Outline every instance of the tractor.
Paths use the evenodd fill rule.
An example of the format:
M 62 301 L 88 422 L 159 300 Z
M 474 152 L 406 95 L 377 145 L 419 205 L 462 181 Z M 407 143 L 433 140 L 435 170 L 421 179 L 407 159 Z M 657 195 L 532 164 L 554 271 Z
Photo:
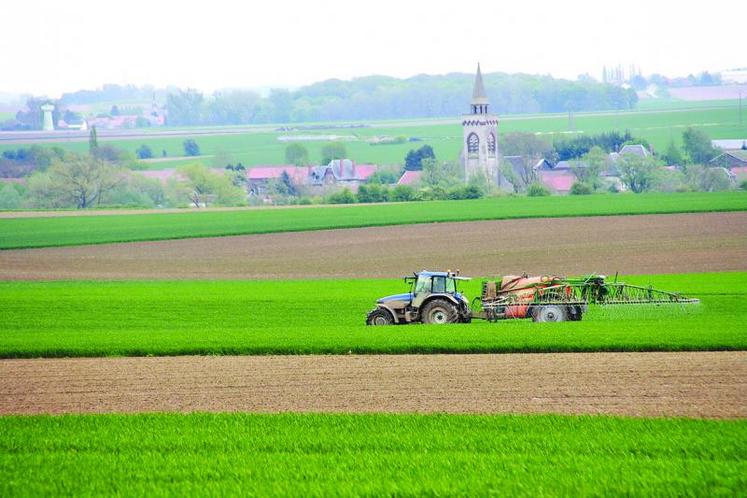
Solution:
M 441 272 L 422 271 L 403 278 L 410 288 L 409 292 L 382 297 L 377 302 L 377 307 L 368 313 L 366 321 L 367 325 L 385 325 L 419 323 L 434 324 L 459 323 L 467 323 L 471 321 L 472 315 L 469 302 L 465 296 L 458 291 L 458 281 L 470 280 L 451 271 Z
M 655 305 L 700 303 L 698 299 L 688 298 L 677 293 L 618 282 L 616 274 L 614 282 L 607 282 L 605 276 L 594 274 L 581 277 L 570 278 L 548 275 L 530 277 L 526 274 L 505 276 L 497 280 L 483 280 L 481 295 L 470 302 L 458 289 L 458 282 L 471 279 L 459 276 L 459 272 L 442 272 L 422 271 L 403 278 L 410 286 L 410 292 L 384 297 L 378 300 L 375 308 L 367 314 L 366 325 L 385 325 L 419 323 L 431 324 L 468 323 L 474 318 L 490 321 L 530 318 L 536 322 L 580 321 L 587 310 L 589 304 L 606 306 L 651 304 Z

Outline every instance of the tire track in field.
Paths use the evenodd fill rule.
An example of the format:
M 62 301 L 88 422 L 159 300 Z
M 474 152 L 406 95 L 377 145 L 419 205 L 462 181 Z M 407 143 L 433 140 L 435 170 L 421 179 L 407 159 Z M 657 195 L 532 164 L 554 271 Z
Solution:
M 609 414 L 633 416 L 674 416 L 720 418 L 747 418 L 747 352 L 701 352 L 693 353 L 579 353 L 487 355 L 253 356 L 231 356 L 0 360 L 0 414 L 229 411 L 268 412 L 401 412 Z

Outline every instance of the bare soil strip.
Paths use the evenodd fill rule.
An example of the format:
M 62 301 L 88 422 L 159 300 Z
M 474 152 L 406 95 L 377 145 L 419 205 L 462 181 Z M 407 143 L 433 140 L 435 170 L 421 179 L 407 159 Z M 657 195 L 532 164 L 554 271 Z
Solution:
M 68 247 L 0 251 L 0 279 L 201 279 L 302 278 L 378 278 L 398 276 L 425 268 L 461 269 L 466 275 L 513 274 L 518 272 L 578 274 L 591 272 L 639 274 L 747 270 L 747 212 L 532 219 L 447 223 L 334 230 Z
M 718 418 L 747 418 L 747 352 L 700 352 L 696 353 L 594 353 L 490 355 L 246 356 L 0 360 L 0 414 L 229 411 L 268 412 L 404 412 L 609 414 L 633 416 L 676 416 Z

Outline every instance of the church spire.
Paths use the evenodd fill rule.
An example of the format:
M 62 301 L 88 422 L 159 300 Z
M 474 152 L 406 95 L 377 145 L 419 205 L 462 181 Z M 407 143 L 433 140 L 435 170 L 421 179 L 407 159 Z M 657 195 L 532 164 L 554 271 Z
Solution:
M 479 62 L 478 61 L 477 71 L 475 79 L 471 104 L 473 114 L 482 114 L 487 113 L 488 99 L 485 90 L 482 76 Z

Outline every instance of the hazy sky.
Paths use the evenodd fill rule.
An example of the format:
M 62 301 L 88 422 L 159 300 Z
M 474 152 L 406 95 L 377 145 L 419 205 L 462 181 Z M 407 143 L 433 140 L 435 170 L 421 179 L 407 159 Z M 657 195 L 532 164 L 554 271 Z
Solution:
M 228 87 L 298 86 L 320 80 L 378 74 L 406 77 L 421 73 L 472 72 L 478 59 L 485 71 L 542 73 L 571 78 L 587 72 L 599 79 L 603 65 L 636 63 L 644 72 L 677 75 L 747 66 L 744 36 L 745 2 L 735 1 L 661 2 L 656 0 L 619 2 L 591 1 L 414 1 L 404 0 L 228 1 L 54 0 L 3 0 L 0 34 L 0 92 L 32 93 L 58 96 L 61 92 L 96 87 L 106 82 L 181 86 L 209 90 Z

